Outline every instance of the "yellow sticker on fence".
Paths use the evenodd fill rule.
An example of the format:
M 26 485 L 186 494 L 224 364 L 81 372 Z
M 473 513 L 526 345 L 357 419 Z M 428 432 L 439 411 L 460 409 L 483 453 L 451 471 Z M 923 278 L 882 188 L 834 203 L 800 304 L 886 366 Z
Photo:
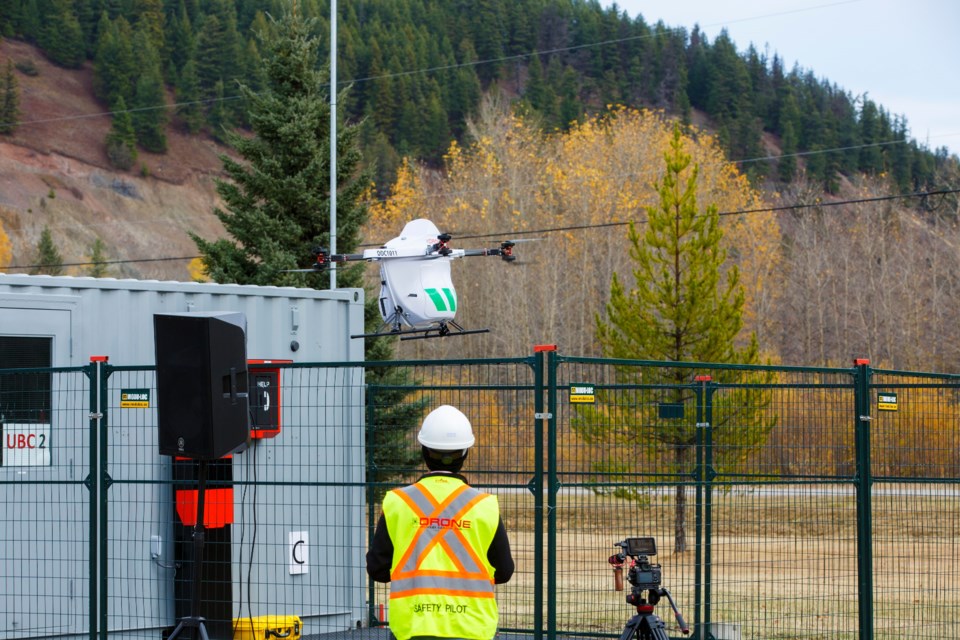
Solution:
M 897 396 L 895 393 L 885 392 L 878 392 L 878 400 L 877 407 L 879 411 L 898 411 L 898 406 Z
M 595 403 L 594 385 L 590 384 L 576 383 L 570 385 L 569 400 L 572 403 Z
M 149 408 L 150 404 L 150 389 L 121 389 L 120 408 Z

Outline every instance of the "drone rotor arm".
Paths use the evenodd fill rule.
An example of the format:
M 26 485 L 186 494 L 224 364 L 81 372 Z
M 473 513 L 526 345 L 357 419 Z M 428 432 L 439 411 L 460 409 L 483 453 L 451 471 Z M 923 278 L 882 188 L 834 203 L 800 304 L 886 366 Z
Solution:
M 368 259 L 365 254 L 333 254 L 328 256 L 328 261 L 336 263 L 342 263 L 354 261 L 359 261 Z
M 512 262 L 517 258 L 512 254 L 513 242 L 503 242 L 499 248 L 473 249 L 469 249 L 463 250 L 465 256 L 498 256 L 506 262 Z

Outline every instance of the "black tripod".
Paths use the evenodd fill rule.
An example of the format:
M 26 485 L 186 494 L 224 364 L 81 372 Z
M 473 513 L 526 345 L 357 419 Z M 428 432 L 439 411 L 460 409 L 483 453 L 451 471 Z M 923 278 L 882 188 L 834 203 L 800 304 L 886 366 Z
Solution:
M 619 640 L 669 640 L 665 630 L 665 624 L 653 611 L 664 595 L 668 599 L 683 635 L 690 633 L 688 627 L 668 590 L 661 586 L 662 569 L 660 564 L 650 563 L 650 557 L 656 555 L 656 543 L 654 537 L 632 537 L 615 544 L 621 551 L 609 557 L 608 561 L 614 568 L 614 585 L 616 591 L 623 591 L 623 567 L 628 557 L 631 561 L 626 577 L 631 586 L 631 591 L 626 597 L 626 602 L 636 608 L 637 613 L 628 620 Z
M 191 605 L 191 615 L 183 618 L 166 640 L 173 640 L 179 637 L 184 630 L 192 630 L 192 640 L 209 640 L 205 624 L 205 619 L 199 615 L 201 586 L 201 575 L 203 564 L 203 551 L 205 539 L 204 512 L 205 495 L 208 470 L 208 461 L 201 458 L 198 462 L 198 495 L 196 520 L 193 531 L 194 561 L 192 580 Z
M 636 590 L 627 597 L 627 601 L 636 606 L 637 613 L 628 620 L 621 635 L 619 640 L 669 640 L 665 630 L 665 624 L 654 612 L 655 607 L 662 596 L 666 595 L 673 609 L 683 633 L 689 633 L 688 628 L 668 591 L 663 588 L 650 588 L 646 600 L 642 595 L 642 591 Z

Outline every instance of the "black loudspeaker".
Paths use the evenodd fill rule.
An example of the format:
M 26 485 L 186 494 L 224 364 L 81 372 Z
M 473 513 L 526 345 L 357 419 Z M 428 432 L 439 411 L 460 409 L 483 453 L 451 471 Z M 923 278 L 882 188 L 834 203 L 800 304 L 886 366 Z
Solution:
M 245 333 L 246 321 L 243 313 L 154 314 L 159 454 L 188 458 L 214 460 L 244 448 L 249 440 L 248 382 Z

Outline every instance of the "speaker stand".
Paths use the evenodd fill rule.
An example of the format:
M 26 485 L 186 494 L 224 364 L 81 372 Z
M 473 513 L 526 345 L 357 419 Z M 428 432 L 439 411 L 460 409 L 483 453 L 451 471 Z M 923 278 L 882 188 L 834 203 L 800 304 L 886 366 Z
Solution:
M 182 619 L 167 640 L 177 639 L 184 630 L 193 630 L 191 634 L 194 640 L 209 640 L 205 625 L 205 619 L 199 615 L 200 607 L 200 596 L 202 583 L 203 553 L 205 538 L 204 511 L 206 484 L 208 473 L 208 460 L 202 457 L 198 462 L 198 496 L 196 520 L 193 531 L 193 540 L 194 554 L 193 559 L 194 567 L 192 579 L 191 608 L 191 615 Z

